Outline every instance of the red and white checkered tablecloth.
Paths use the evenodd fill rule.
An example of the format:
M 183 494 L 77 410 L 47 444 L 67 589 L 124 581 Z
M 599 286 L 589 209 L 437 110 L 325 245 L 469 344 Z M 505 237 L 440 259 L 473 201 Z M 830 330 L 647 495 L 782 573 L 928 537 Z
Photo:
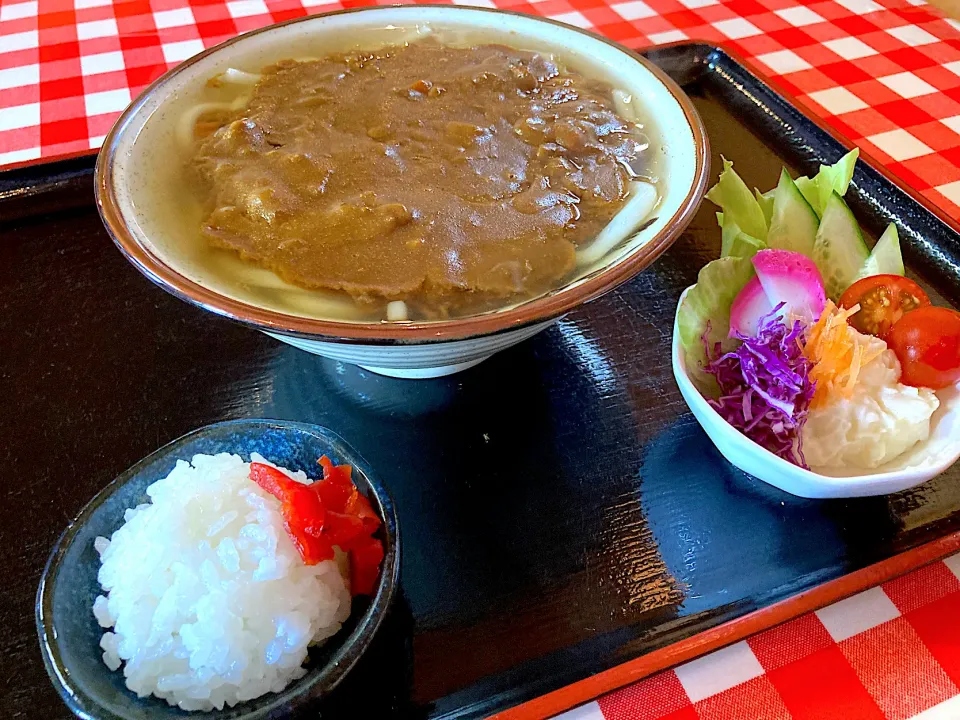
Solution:
M 677 667 L 650 677 L 558 716 L 554 720 L 822 720 L 833 718 L 848 720 L 958 720 L 960 711 L 960 554 L 886 583 Z
M 960 23 L 943 18 L 920 0 L 464 0 L 465 4 L 493 6 L 547 16 L 599 32 L 632 47 L 692 38 L 723 42 L 745 56 L 756 69 L 774 78 L 800 101 L 952 217 L 960 218 Z M 0 0 L 0 165 L 97 148 L 120 110 L 157 75 L 204 48 L 252 28 L 302 15 L 369 3 L 361 0 Z
M 632 47 L 691 39 L 721 42 L 744 56 L 757 71 L 773 78 L 809 109 L 954 218 L 960 219 L 960 23 L 943 18 L 921 0 L 465 0 L 464 4 L 493 6 L 543 15 L 597 31 Z M 831 718 L 960 719 L 960 556 L 954 557 L 605 696 L 564 715 L 564 720 L 763 720 Z M 249 29 L 311 13 L 369 3 L 361 0 L 0 0 L 0 166 L 97 148 L 113 122 L 132 97 L 164 71 L 198 51 Z

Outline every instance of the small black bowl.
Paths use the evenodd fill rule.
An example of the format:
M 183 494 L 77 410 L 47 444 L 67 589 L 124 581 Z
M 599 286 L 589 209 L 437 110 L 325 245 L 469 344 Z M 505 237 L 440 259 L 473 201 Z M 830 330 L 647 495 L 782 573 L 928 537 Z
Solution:
M 157 450 L 112 481 L 82 511 L 62 535 L 48 561 L 39 586 L 36 605 L 36 623 L 46 669 L 63 700 L 78 717 L 102 720 L 185 717 L 248 720 L 282 717 L 330 692 L 354 665 L 371 642 L 388 609 L 398 583 L 400 563 L 399 526 L 390 495 L 360 456 L 335 434 L 320 426 L 286 421 L 242 420 L 215 424 L 194 431 Z M 98 536 L 108 537 L 123 524 L 124 511 L 148 500 L 145 488 L 168 474 L 178 460 L 190 460 L 195 454 L 214 454 L 222 452 L 236 453 L 246 460 L 255 451 L 276 464 L 317 476 L 317 459 L 323 454 L 354 467 L 353 479 L 360 492 L 367 496 L 383 522 L 379 532 L 386 552 L 373 598 L 355 598 L 350 618 L 338 634 L 310 653 L 307 674 L 280 693 L 271 693 L 220 711 L 185 712 L 154 697 L 140 699 L 125 687 L 122 669 L 112 673 L 103 662 L 99 642 L 103 632 L 92 614 L 93 601 L 101 592 L 97 577 L 100 564 L 93 540 Z

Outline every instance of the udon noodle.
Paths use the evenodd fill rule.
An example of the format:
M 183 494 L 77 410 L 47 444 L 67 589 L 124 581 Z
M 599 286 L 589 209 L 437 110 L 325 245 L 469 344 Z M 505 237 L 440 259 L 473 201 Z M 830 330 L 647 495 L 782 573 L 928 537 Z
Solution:
M 281 61 L 253 73 L 231 67 L 208 81 L 209 98 L 182 112 L 175 131 L 201 204 L 200 244 L 239 285 L 303 314 L 352 320 L 426 320 L 490 311 L 552 291 L 573 275 L 599 263 L 651 219 L 659 200 L 654 152 L 631 95 L 564 68 L 552 57 L 491 44 L 456 49 L 430 40 L 367 53 L 359 52 Z

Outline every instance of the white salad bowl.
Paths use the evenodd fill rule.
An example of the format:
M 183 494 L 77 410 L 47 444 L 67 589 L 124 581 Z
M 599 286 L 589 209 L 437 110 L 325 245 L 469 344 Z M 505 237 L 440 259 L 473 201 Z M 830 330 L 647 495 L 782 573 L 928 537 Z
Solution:
M 128 107 L 104 141 L 97 165 L 95 186 L 99 210 L 109 233 L 130 262 L 161 288 L 204 309 L 243 322 L 306 351 L 366 367 L 377 372 L 400 377 L 434 377 L 463 370 L 545 328 L 568 311 L 607 292 L 633 277 L 666 250 L 693 218 L 706 187 L 709 164 L 708 142 L 702 124 L 688 96 L 657 67 L 624 47 L 586 31 L 542 18 L 483 8 L 427 5 L 362 8 L 305 17 L 253 31 L 198 54 L 159 78 Z M 625 240 L 597 258 L 586 257 L 566 283 L 545 295 L 489 312 L 448 320 L 400 322 L 361 322 L 299 314 L 235 294 L 228 283 L 189 258 L 183 249 L 184 233 L 171 231 L 169 217 L 151 206 L 151 188 L 172 187 L 182 181 L 179 163 L 151 161 L 175 142 L 179 106 L 200 101 L 207 80 L 231 68 L 252 71 L 291 55 L 292 48 L 310 48 L 309 55 L 360 48 L 368 50 L 445 32 L 458 43 L 499 42 L 523 49 L 555 53 L 571 68 L 602 79 L 626 94 L 628 103 L 635 101 L 652 120 L 647 130 L 659 153 L 658 199 L 653 208 L 636 209 L 614 221 L 624 228 Z
M 724 420 L 699 392 L 688 374 L 675 318 L 672 346 L 672 360 L 674 375 L 682 396 L 693 414 L 716 447 L 726 459 L 741 470 L 793 495 L 815 499 L 872 496 L 898 492 L 926 482 L 946 470 L 960 458 L 960 386 L 953 386 L 936 392 L 940 404 L 931 419 L 931 430 L 928 438 L 892 461 L 872 470 L 863 471 L 847 468 L 819 468 L 815 471 L 801 468 L 779 457 L 748 438 Z M 683 292 L 680 303 L 693 286 Z

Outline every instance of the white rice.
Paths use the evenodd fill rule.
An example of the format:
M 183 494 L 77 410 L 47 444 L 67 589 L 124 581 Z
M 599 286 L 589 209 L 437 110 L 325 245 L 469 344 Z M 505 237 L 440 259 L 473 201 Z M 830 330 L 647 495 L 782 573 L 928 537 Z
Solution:
M 102 636 L 103 661 L 112 671 L 122 667 L 127 687 L 141 697 L 152 694 L 187 711 L 219 709 L 272 692 L 278 692 L 303 674 L 308 646 L 334 635 L 350 614 L 351 595 L 336 562 L 329 560 L 310 567 L 304 564 L 284 529 L 279 502 L 249 479 L 249 465 L 237 455 L 196 455 L 190 464 L 180 460 L 170 475 L 147 489 L 151 502 L 126 511 L 124 524 L 109 540 L 101 537 L 94 542 L 101 559 L 99 582 L 108 595 L 97 597 L 92 610 L 101 627 L 113 629 Z M 281 469 L 296 480 L 309 482 L 304 474 Z M 254 453 L 253 461 L 268 462 Z

